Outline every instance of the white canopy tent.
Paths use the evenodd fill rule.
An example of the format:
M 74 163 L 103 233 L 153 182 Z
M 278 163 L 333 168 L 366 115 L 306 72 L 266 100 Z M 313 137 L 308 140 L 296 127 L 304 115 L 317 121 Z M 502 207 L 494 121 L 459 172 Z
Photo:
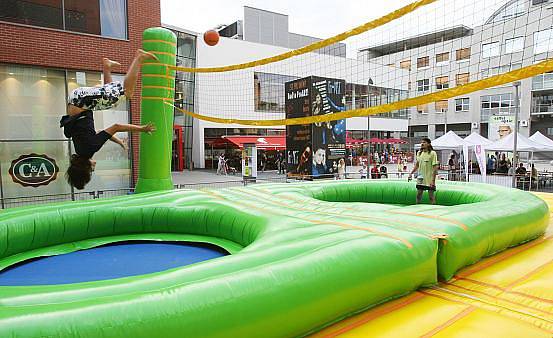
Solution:
M 465 138 L 464 139 L 465 143 L 466 143 L 470 146 L 474 146 L 479 145 L 483 146 L 485 148 L 489 145 L 493 143 L 494 142 L 482 136 L 479 133 L 473 132 L 470 135 Z
M 439 150 L 457 150 L 461 149 L 467 145 L 467 143 L 453 131 L 448 131 L 447 133 L 431 142 L 434 149 Z
M 542 133 L 538 131 L 532 135 L 529 139 L 535 142 L 552 148 L 553 150 L 553 140 L 542 134 Z
M 553 146 L 549 146 L 533 141 L 527 137 L 519 133 L 518 132 L 517 139 L 517 151 L 522 152 L 544 152 L 553 151 Z M 514 147 L 514 133 L 512 133 L 499 140 L 487 146 L 485 146 L 486 150 L 493 151 L 512 152 Z

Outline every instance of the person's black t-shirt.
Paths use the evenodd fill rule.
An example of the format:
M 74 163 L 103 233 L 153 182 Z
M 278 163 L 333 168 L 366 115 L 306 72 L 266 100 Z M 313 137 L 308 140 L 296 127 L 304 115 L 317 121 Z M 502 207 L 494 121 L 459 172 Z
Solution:
M 72 138 L 75 150 L 78 155 L 88 158 L 91 158 L 104 144 L 108 140 L 113 136 L 103 130 L 98 133 L 96 133 L 92 111 L 88 110 L 76 116 L 69 116 L 67 115 L 63 116 L 60 122 L 60 127 L 64 127 L 64 135 L 69 138 Z

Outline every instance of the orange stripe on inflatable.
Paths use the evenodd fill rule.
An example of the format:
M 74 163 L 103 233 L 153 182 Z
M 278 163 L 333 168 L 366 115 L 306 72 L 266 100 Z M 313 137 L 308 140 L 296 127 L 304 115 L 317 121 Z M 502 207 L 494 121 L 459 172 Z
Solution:
M 465 317 L 474 311 L 476 308 L 472 306 L 469 306 L 469 307 L 460 312 L 442 324 L 436 327 L 427 333 L 423 335 L 419 336 L 422 338 L 426 338 L 434 336 L 434 335 L 455 323 L 456 322 Z
M 161 86 L 147 85 L 143 85 L 142 88 L 149 89 L 163 89 L 170 90 L 170 91 L 175 89 L 172 87 Z
M 177 55 L 172 53 L 166 52 L 155 51 L 151 51 L 149 52 L 155 55 L 165 55 L 169 56 L 174 57 Z M 167 66 L 169 66 L 168 64 Z
M 321 224 L 333 224 L 349 228 L 361 230 L 367 230 L 375 234 L 390 238 L 396 240 L 400 241 L 405 244 L 409 248 L 413 248 L 413 245 L 407 240 L 397 236 L 392 235 L 388 233 L 379 231 L 369 227 L 356 226 L 345 223 L 334 221 L 315 221 Z M 286 208 L 293 209 L 301 211 L 305 211 L 318 212 L 318 211 L 310 209 L 292 206 L 271 199 L 270 203 L 286 207 Z M 248 193 L 252 194 L 252 190 L 249 190 Z M 330 213 L 326 213 L 332 216 L 334 215 Z M 235 189 L 239 191 L 241 189 Z M 302 218 L 297 216 L 295 217 Z
M 472 292 L 484 295 L 485 296 L 489 297 L 498 301 L 502 301 L 530 309 L 547 314 L 552 314 L 552 312 L 544 310 L 530 306 L 517 302 L 505 299 L 500 298 L 496 296 L 488 294 L 482 291 L 472 289 L 457 285 L 453 284 L 447 284 L 448 287 L 455 287 Z
M 444 217 L 424 214 L 399 211 L 389 210 L 391 211 L 386 211 L 390 213 L 408 215 L 432 219 L 442 220 L 443 221 L 457 225 L 463 229 L 464 230 L 468 230 L 468 227 L 464 224 L 463 223 L 456 220 L 450 219 Z
M 171 46 L 176 46 L 176 43 L 170 42 L 171 41 L 159 40 L 143 40 L 143 43 L 158 43 L 167 44 Z
M 542 270 L 546 267 L 553 262 L 553 260 L 549 260 L 549 261 L 534 269 L 521 277 L 510 283 L 506 286 L 507 290 L 509 290 L 515 286 L 519 283 L 527 279 L 536 273 L 537 273 Z
M 172 76 L 167 75 L 151 74 L 142 74 L 143 77 L 147 77 L 160 78 L 165 78 L 167 79 L 174 80 L 174 77 Z
M 174 100 L 170 98 L 154 97 L 142 96 L 141 99 L 146 100 L 161 100 L 168 101 L 172 101 Z
M 506 289 L 497 285 L 484 282 L 477 280 L 472 279 L 463 277 L 460 277 L 456 279 L 459 280 L 463 280 L 471 283 L 494 288 L 502 291 L 506 293 L 514 294 L 540 301 L 553 304 L 553 300 L 548 299 L 539 297 L 521 292 L 509 290 Z
M 415 293 L 408 296 L 402 301 L 392 304 L 382 305 L 382 306 L 369 311 L 358 320 L 340 329 L 330 333 L 324 335 L 321 337 L 327 338 L 331 338 L 343 334 L 369 322 L 375 319 L 391 312 L 402 308 L 424 297 L 425 296 L 419 293 Z
M 455 279 L 463 278 L 471 275 L 499 262 L 511 257 L 521 252 L 523 252 L 550 239 L 552 237 L 542 237 L 524 245 L 511 249 L 502 254 L 499 254 L 490 258 L 484 262 L 475 264 L 473 267 L 469 268 L 455 276 Z
M 319 220 L 314 220 L 307 218 L 299 216 L 294 216 L 297 218 L 315 224 L 331 224 L 340 226 L 346 228 L 367 231 L 375 234 L 402 242 L 407 247 L 410 249 L 414 246 L 407 240 L 384 232 L 378 231 L 369 227 L 365 227 L 357 226 L 345 223 L 333 221 Z M 289 209 L 295 209 L 301 211 L 308 211 L 308 209 L 304 209 L 290 206 L 280 202 L 273 201 L 274 204 L 278 205 L 283 206 Z M 252 204 L 246 202 L 240 201 L 234 201 L 240 204 L 246 205 L 259 210 L 263 211 L 265 209 L 257 207 Z M 223 197 L 225 200 L 229 200 L 227 198 Z M 216 194 L 213 191 L 212 194 Z

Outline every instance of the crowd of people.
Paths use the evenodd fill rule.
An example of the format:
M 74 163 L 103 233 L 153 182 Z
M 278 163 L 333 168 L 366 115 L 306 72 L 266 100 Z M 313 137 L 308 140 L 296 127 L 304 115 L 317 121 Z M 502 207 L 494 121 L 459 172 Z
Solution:
M 392 148 L 379 151 L 371 152 L 370 157 L 369 155 L 371 164 L 378 164 L 382 165 L 387 164 L 401 164 L 413 161 L 413 153 L 409 152 L 399 151 L 401 150 L 392 147 Z M 367 153 L 360 148 L 350 148 L 348 156 L 348 161 L 350 166 L 360 166 L 367 161 Z

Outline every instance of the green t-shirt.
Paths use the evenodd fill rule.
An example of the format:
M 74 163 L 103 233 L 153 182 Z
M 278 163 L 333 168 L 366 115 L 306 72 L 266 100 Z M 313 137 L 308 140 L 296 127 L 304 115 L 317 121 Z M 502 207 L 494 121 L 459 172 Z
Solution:
M 417 161 L 419 166 L 418 170 L 419 176 L 423 177 L 422 185 L 429 186 L 431 185 L 433 172 L 434 171 L 433 166 L 438 165 L 439 163 L 437 157 L 436 151 L 425 152 L 427 151 L 421 151 L 417 153 Z

